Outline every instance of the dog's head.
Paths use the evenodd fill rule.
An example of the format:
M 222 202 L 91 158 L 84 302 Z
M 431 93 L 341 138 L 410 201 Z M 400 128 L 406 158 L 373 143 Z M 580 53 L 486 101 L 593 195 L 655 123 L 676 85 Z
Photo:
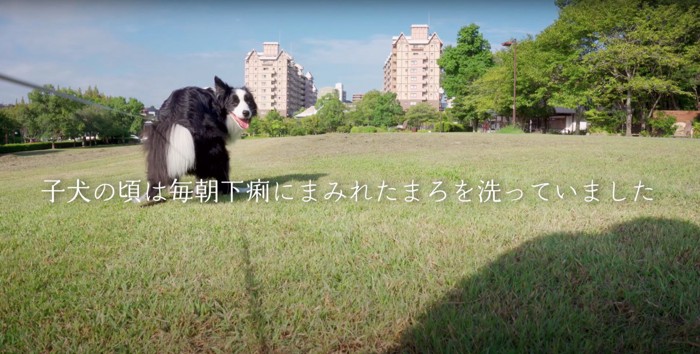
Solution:
M 252 119 L 257 113 L 257 106 L 251 93 L 245 87 L 239 88 L 235 88 L 231 87 L 219 78 L 215 76 L 215 95 L 221 106 L 225 109 L 228 129 L 231 135 L 236 130 L 244 130 L 248 128 Z

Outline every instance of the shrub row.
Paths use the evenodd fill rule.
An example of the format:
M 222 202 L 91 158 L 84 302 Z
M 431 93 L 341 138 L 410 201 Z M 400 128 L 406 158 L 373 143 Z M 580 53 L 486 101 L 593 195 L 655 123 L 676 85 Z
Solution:
M 36 143 L 28 143 L 14 144 L 0 145 L 0 153 L 10 153 L 26 151 L 30 151 L 50 149 L 52 148 L 52 142 L 38 142 Z M 64 148 L 73 147 L 76 143 L 70 141 L 66 141 L 62 142 L 56 142 L 55 145 L 56 148 Z
M 21 152 L 26 151 L 46 150 L 52 148 L 52 142 L 36 142 L 34 143 L 28 143 L 14 144 L 0 145 L 0 154 Z M 59 142 L 55 142 L 55 148 L 60 149 L 78 147 L 82 146 L 82 142 L 64 141 Z M 103 145 L 106 143 L 100 139 L 95 142 L 90 142 L 90 144 Z
M 387 129 L 382 127 L 366 126 L 355 126 L 350 129 L 350 133 L 376 133 L 387 132 Z

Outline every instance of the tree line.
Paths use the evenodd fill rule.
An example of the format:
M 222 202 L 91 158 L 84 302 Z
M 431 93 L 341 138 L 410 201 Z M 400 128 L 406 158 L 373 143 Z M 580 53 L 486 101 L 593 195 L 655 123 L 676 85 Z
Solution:
M 451 114 L 459 120 L 475 124 L 494 115 L 511 116 L 513 101 L 514 59 L 517 63 L 517 96 L 515 104 L 518 120 L 534 119 L 546 124 L 545 118 L 553 114 L 553 106 L 575 109 L 577 121 L 585 117 L 594 130 L 631 135 L 633 127 L 645 134 L 666 123 L 654 119 L 657 109 L 700 110 L 700 6 L 697 1 L 601 0 L 558 0 L 559 18 L 539 34 L 515 41 L 510 46 L 492 53 L 490 45 L 479 32 L 479 27 L 473 24 L 460 29 L 456 45 L 446 47 L 439 63 L 444 75 L 442 84 L 447 95 L 455 99 Z
M 100 92 L 97 87 L 89 87 L 84 93 L 81 89 L 61 88 L 55 89 L 49 84 L 46 88 L 79 99 L 74 100 L 61 96 L 52 94 L 46 91 L 35 89 L 28 93 L 28 103 L 23 99 L 14 105 L 3 107 L 0 111 L 0 129 L 5 143 L 13 142 L 62 141 L 74 139 L 89 143 L 94 142 L 97 137 L 107 142 L 126 138 L 132 134 L 138 134 L 141 130 L 144 122 L 141 112 L 144 107 L 143 103 L 133 98 L 116 97 L 108 96 Z M 79 102 L 80 100 L 92 102 L 100 106 Z
M 318 134 L 337 132 L 347 133 L 352 132 L 373 132 L 405 129 L 410 130 L 416 130 L 424 128 L 434 131 L 463 131 L 464 127 L 454 121 L 449 112 L 442 112 L 426 103 L 420 103 L 404 111 L 393 92 L 382 92 L 373 90 L 364 94 L 360 101 L 352 105 L 347 105 L 339 100 L 337 93 L 330 93 L 318 99 L 315 105 L 318 111 L 312 116 L 301 118 L 290 118 L 284 117 L 275 110 L 270 111 L 263 117 L 253 120 L 249 132 L 252 135 L 281 136 L 292 135 L 292 136 Z M 303 109 L 293 115 L 295 116 L 303 111 Z

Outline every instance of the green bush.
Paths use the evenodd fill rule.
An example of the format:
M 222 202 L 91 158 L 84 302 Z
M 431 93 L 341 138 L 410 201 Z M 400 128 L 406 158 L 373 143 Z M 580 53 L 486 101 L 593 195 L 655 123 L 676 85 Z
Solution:
M 299 125 L 293 125 L 295 126 L 290 126 L 290 128 L 288 130 L 289 135 L 292 136 L 302 136 L 307 135 L 307 131 L 306 130 L 303 126 Z
M 376 127 L 372 126 L 357 126 L 351 128 L 350 133 L 375 133 L 378 131 Z
M 434 131 L 437 132 L 464 132 L 465 130 L 464 126 L 460 124 L 451 122 L 438 122 L 434 124 Z
M 605 128 L 605 127 L 593 126 L 588 129 L 591 135 L 609 135 L 613 133 L 609 131 Z
M 605 110 L 592 109 L 585 112 L 586 119 L 591 125 L 590 134 L 597 134 L 612 135 L 620 133 L 620 129 L 626 118 L 625 116 L 625 112 L 621 110 L 613 110 L 611 111 Z
M 0 145 L 0 153 L 12 153 L 26 151 L 31 151 L 51 149 L 53 144 L 50 142 L 38 142 L 36 143 L 30 143 L 14 144 Z M 55 145 L 56 148 L 68 148 L 77 146 L 81 146 L 81 143 L 77 143 L 72 141 L 64 141 L 60 142 L 56 142 Z
M 512 125 L 508 125 L 498 130 L 497 133 L 504 134 L 523 134 L 524 132 L 522 129 L 516 126 Z
M 693 136 L 696 138 L 700 138 L 700 121 L 693 123 Z
M 668 136 L 673 135 L 676 129 L 674 125 L 676 121 L 675 117 L 669 115 L 663 112 L 659 112 L 656 116 L 649 121 L 649 125 L 652 127 L 652 131 L 653 135 L 658 136 Z
M 350 133 L 352 128 L 351 126 L 347 125 L 340 125 L 336 130 L 336 132 L 341 133 Z

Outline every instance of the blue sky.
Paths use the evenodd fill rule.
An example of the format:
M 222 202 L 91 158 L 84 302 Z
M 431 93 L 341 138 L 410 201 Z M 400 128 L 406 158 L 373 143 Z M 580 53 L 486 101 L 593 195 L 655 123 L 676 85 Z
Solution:
M 500 43 L 510 39 L 535 35 L 555 21 L 559 12 L 552 0 L 521 2 L 512 0 L 472 1 L 378 1 L 278 1 L 131 1 L 12 1 L 0 0 L 0 73 L 39 84 L 49 83 L 63 87 L 86 88 L 91 85 L 110 95 L 136 98 L 148 105 L 159 106 L 172 90 L 185 86 L 212 86 L 214 74 L 235 87 L 243 84 L 244 56 L 251 50 L 262 50 L 263 41 L 276 41 L 313 75 L 317 87 L 331 86 L 342 81 L 349 96 L 382 87 L 382 66 L 390 50 L 392 36 L 410 32 L 410 24 L 430 24 L 430 32 L 436 32 L 446 45 L 455 43 L 460 26 L 476 23 L 495 51 L 501 49 Z M 28 89 L 0 81 L 0 103 L 12 103 L 26 95 Z

